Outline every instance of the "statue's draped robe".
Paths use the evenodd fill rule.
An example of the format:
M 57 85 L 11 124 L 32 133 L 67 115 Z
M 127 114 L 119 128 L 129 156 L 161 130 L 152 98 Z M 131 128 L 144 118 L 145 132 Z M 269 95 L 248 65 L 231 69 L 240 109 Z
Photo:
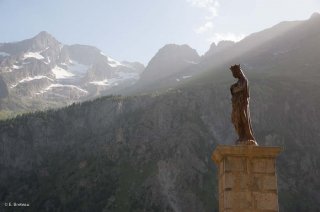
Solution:
M 233 123 L 239 137 L 237 143 L 255 143 L 255 139 L 253 135 L 253 131 L 251 125 L 250 115 L 249 108 L 249 95 L 248 82 L 246 78 L 241 78 L 243 79 L 239 79 L 237 83 L 233 84 L 230 89 L 231 90 L 232 98 L 232 123 Z

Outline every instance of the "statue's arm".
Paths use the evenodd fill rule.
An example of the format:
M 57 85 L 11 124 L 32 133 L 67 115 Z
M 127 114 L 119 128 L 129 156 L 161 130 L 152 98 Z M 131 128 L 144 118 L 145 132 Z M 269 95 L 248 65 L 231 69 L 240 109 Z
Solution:
M 233 93 L 233 89 L 234 91 L 235 84 L 234 84 L 230 86 L 230 91 L 232 95 Z
M 245 89 L 246 88 L 246 84 L 247 84 L 246 80 L 243 81 L 239 83 L 238 82 L 236 86 L 232 86 L 232 93 L 237 93 Z

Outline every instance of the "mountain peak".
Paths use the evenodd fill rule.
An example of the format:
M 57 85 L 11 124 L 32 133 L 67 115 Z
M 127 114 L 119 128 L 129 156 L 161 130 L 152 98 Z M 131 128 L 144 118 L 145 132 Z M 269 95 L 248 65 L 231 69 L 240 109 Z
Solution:
M 196 50 L 192 48 L 186 44 L 181 45 L 175 44 L 167 44 L 161 48 L 157 53 L 155 56 L 156 57 L 169 56 L 167 55 L 173 56 L 178 55 L 182 56 L 183 55 L 188 55 L 192 57 L 199 57 L 199 56 Z
M 51 34 L 46 31 L 42 31 L 38 33 L 37 36 L 51 36 Z
M 52 35 L 45 31 L 41 31 L 41 32 L 37 34 L 37 35 L 32 38 L 31 37 L 32 44 L 32 48 L 35 49 L 43 49 L 47 47 L 53 47 L 59 45 L 60 42 L 55 39 Z
M 171 50 L 184 49 L 192 49 L 189 45 L 185 44 L 180 45 L 176 44 L 167 44 L 163 46 L 160 50 L 164 50 L 171 49 L 169 50 L 173 49 Z
M 167 44 L 158 51 L 155 56 L 151 59 L 143 73 L 141 75 L 140 82 L 141 84 L 146 83 L 150 84 L 169 77 L 170 76 L 175 75 L 184 71 L 190 66 L 199 62 L 200 58 L 196 50 L 185 44 L 181 45 L 173 44 Z
M 53 38 L 53 36 L 51 34 L 46 31 L 42 31 L 40 32 L 35 36 L 32 38 L 42 38 L 49 37 Z
M 46 31 L 42 31 L 40 32 L 35 36 L 32 38 L 37 39 L 49 39 L 47 38 L 51 39 L 55 39 L 54 38 L 51 34 Z

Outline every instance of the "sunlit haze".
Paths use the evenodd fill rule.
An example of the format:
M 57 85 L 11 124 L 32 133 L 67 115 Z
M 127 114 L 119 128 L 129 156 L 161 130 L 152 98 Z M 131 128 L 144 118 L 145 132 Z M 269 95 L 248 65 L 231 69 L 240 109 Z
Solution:
M 0 36 L 0 42 L 9 42 L 22 40 L 31 37 L 44 30 L 48 32 L 61 42 L 67 44 L 84 44 L 96 46 L 104 52 L 119 60 L 139 61 L 146 64 L 157 51 L 164 45 L 170 43 L 187 44 L 196 49 L 200 55 L 208 50 L 211 43 L 226 39 L 238 41 L 248 34 L 265 29 L 285 20 L 307 20 L 312 13 L 320 11 L 320 0 L 247 0 L 243 1 L 235 0 L 140 0 L 133 1 L 129 0 L 66 0 L 0 0 L 0 17 L 2 21 Z

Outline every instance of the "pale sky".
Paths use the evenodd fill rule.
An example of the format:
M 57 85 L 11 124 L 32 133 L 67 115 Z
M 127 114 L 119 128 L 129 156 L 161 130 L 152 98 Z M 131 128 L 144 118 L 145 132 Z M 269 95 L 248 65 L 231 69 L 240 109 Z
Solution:
M 272 26 L 282 21 L 289 20 L 304 20 L 309 18 L 313 12 L 320 12 L 320 0 L 0 0 L 0 17 L 1 21 L 0 34 L 0 42 L 8 42 L 17 41 L 29 38 L 44 30 L 48 32 L 61 42 L 67 44 L 84 44 L 96 46 L 108 55 L 118 60 L 138 61 L 146 64 L 162 46 L 169 43 L 186 44 L 197 50 L 200 55 L 209 49 L 211 43 L 226 39 L 237 41 L 245 36 Z

